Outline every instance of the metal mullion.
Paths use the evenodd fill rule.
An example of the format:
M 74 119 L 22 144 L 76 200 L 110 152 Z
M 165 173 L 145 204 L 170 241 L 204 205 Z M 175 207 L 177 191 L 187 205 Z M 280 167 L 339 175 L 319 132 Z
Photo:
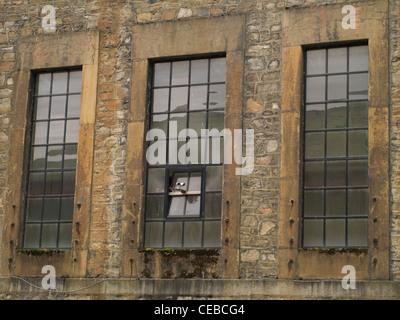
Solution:
M 327 131 L 326 133 L 327 125 L 327 103 L 325 103 L 325 112 L 324 116 L 325 124 L 324 126 L 325 130 L 324 135 L 324 185 L 326 188 L 327 184 Z M 323 198 L 324 198 L 323 212 L 324 216 L 323 223 L 323 245 L 325 248 L 326 244 L 326 189 L 324 189 L 324 194 Z M 329 75 L 325 75 L 325 99 L 327 102 L 328 98 L 328 76 Z M 328 74 L 328 51 L 329 50 L 325 49 L 325 72 Z
M 335 99 L 319 101 L 318 100 L 316 101 L 306 102 L 307 105 L 315 105 L 327 103 L 337 103 L 354 102 L 368 102 L 368 99 L 362 98 L 358 98 L 360 99 Z
M 346 75 L 361 74 L 368 73 L 368 71 L 344 71 L 342 72 L 336 72 L 330 73 L 328 72 L 324 73 L 307 75 L 307 78 L 319 77 L 328 76 Z M 348 51 L 349 51 L 349 47 L 347 47 L 347 56 L 349 56 Z M 349 68 L 346 69 L 349 70 Z
M 346 169 L 345 176 L 346 186 L 348 186 L 348 174 L 349 152 L 349 129 L 348 131 L 349 125 L 349 102 L 347 102 L 346 105 L 346 129 L 347 127 L 346 134 Z M 348 190 L 346 187 L 345 192 L 345 245 L 347 248 L 348 244 Z M 349 98 L 349 73 L 347 73 L 346 78 L 346 95 L 347 101 Z M 346 64 L 347 62 L 346 69 L 348 72 L 349 70 L 349 47 L 347 47 L 346 54 L 346 59 L 347 57 Z
M 350 127 L 350 129 L 347 125 L 347 127 L 341 128 L 335 128 L 317 129 L 311 129 L 305 130 L 305 133 L 312 133 L 329 132 L 335 132 L 347 130 L 350 131 L 355 131 L 368 130 L 368 127 Z M 324 104 L 327 105 L 327 103 Z
M 49 97 L 49 98 L 53 97 L 69 95 L 79 95 L 82 93 L 80 92 L 68 92 L 68 91 L 65 93 L 55 93 L 38 95 L 34 94 L 33 97 L 34 98 L 44 98 Z
M 212 85 L 216 85 L 225 84 L 225 82 L 223 81 L 214 81 L 216 82 L 207 81 L 209 82 L 190 84 L 192 83 L 184 84 L 169 85 L 159 86 L 154 86 L 153 89 L 159 89 L 176 88 L 185 87 L 190 86 L 188 87 L 205 86 L 210 84 Z M 207 60 L 210 61 L 210 59 Z M 190 62 L 192 61 L 190 60 L 189 60 Z M 358 73 L 360 73 L 359 71 Z M 190 78 L 190 75 L 189 76 Z M 190 83 L 190 80 L 189 81 Z
M 368 189 L 368 186 L 330 186 L 328 187 L 305 187 L 304 189 L 308 191 L 311 190 L 311 191 L 313 190 L 317 191 L 318 190 L 332 190 L 353 189 Z
M 301 150 L 301 155 L 302 161 L 301 168 L 302 172 L 301 179 L 301 191 L 302 189 L 301 198 L 301 220 L 300 218 L 301 223 L 300 242 L 302 247 L 304 247 L 304 209 L 305 187 L 305 178 L 304 180 L 305 172 L 305 138 L 306 132 L 305 134 L 306 124 L 306 103 L 307 81 L 307 58 L 308 52 L 307 50 L 303 56 L 303 63 L 304 67 L 303 72 L 303 88 L 304 92 L 303 96 L 302 107 L 303 112 L 301 118 L 302 133 Z

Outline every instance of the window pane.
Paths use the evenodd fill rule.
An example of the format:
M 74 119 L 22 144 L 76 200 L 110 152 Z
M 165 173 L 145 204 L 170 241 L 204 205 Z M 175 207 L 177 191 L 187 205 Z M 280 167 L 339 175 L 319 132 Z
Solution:
M 179 87 L 177 88 L 172 88 L 171 91 L 171 104 L 170 111 L 185 111 L 187 110 L 188 98 L 188 87 Z
M 47 142 L 47 122 L 35 122 L 33 126 L 33 144 L 35 145 L 42 144 L 46 144 Z
M 204 214 L 205 218 L 220 218 L 221 216 L 222 197 L 222 193 L 206 193 L 205 198 L 205 205 Z
M 358 130 L 356 131 L 350 131 L 349 134 L 349 156 L 367 156 L 368 154 L 368 130 Z
M 185 206 L 186 197 L 184 196 L 173 196 L 175 197 L 171 197 L 170 201 L 169 216 L 184 216 Z
M 325 105 L 323 104 L 318 104 L 316 105 L 307 105 L 306 108 L 305 122 L 306 126 L 306 130 L 324 129 L 325 125 Z
M 207 112 L 191 112 L 193 113 L 189 113 L 189 127 L 187 127 L 196 131 L 198 137 L 202 136 L 201 135 L 201 129 L 206 129 L 207 125 Z
M 207 163 L 218 164 L 223 163 L 224 159 L 224 138 L 218 138 L 214 136 L 213 138 L 209 138 L 208 141 L 208 152 L 205 159 L 208 159 Z M 230 151 L 229 149 L 228 152 Z
M 225 81 L 226 67 L 226 59 L 224 58 L 217 58 L 215 59 L 211 59 L 210 62 L 210 82 L 223 82 Z
M 145 243 L 146 247 L 152 247 L 157 248 L 162 247 L 163 226 L 163 222 L 147 222 L 146 224 L 145 237 Z
M 153 101 L 152 108 L 153 106 L 152 112 L 164 112 L 168 111 L 169 95 L 169 89 L 157 89 L 153 90 Z
M 74 168 L 76 167 L 77 157 L 77 144 L 73 144 L 75 145 L 65 145 L 64 158 L 64 168 Z
M 346 132 L 344 131 L 336 131 L 334 132 L 327 132 L 327 157 L 339 157 L 346 156 Z
M 67 194 L 71 194 L 73 195 L 75 191 L 75 180 L 76 172 L 74 171 L 65 171 L 63 175 L 63 191 L 62 191 L 64 195 Z
M 326 193 L 326 215 L 329 216 L 345 216 L 346 212 L 346 194 L 345 190 L 327 190 Z
M 165 226 L 164 247 L 168 248 L 169 247 L 173 247 L 171 248 L 177 247 L 181 247 L 182 243 L 182 223 L 180 222 L 166 222 Z
M 347 76 L 345 75 L 339 75 L 337 76 L 328 76 L 328 100 L 346 99 L 347 97 Z
M 324 49 L 320 50 L 311 50 L 307 51 L 307 73 L 308 75 L 325 73 L 326 59 L 326 51 L 327 50 Z
M 353 102 L 349 103 L 349 127 L 367 127 L 368 125 L 368 101 L 364 101 L 362 102 Z
M 42 211 L 43 205 L 43 201 L 40 197 L 40 199 L 28 199 L 27 204 L 27 216 L 26 220 L 29 221 L 40 221 L 42 218 Z
M 58 246 L 62 248 L 69 248 L 71 247 L 72 233 L 72 223 L 61 223 L 59 227 L 59 241 Z
M 328 112 L 327 121 L 327 128 L 331 129 L 338 128 L 342 128 L 346 127 L 346 118 L 347 108 L 345 103 L 329 103 L 327 107 L 327 114 Z
M 44 190 L 44 173 L 30 173 L 29 178 L 29 186 L 28 191 L 29 195 L 42 195 Z
M 53 73 L 53 81 L 52 94 L 56 94 L 65 93 L 67 92 L 67 87 L 68 73 L 66 72 L 55 72 L 57 73 Z
M 68 221 L 73 219 L 73 212 L 74 202 L 74 198 L 70 197 L 72 198 L 62 198 L 61 201 L 61 209 L 60 220 L 64 221 Z
M 51 99 L 51 111 L 50 116 L 52 119 L 59 118 L 63 118 L 65 117 L 66 97 L 67 96 L 53 96 Z
M 33 119 L 38 120 L 47 119 L 49 118 L 49 114 L 50 98 L 48 97 L 40 97 L 35 99 L 36 103 L 35 108 L 35 118 Z
M 322 191 L 308 190 L 304 192 L 304 216 L 308 217 L 313 216 L 323 216 L 324 214 L 324 192 Z
M 305 187 L 319 187 L 324 185 L 324 162 L 322 161 L 315 161 L 310 162 L 306 162 L 305 165 Z
M 25 228 L 24 239 L 24 247 L 27 248 L 37 248 L 39 247 L 40 233 L 40 224 L 26 224 Z
M 149 195 L 147 196 L 146 209 L 146 219 L 159 219 L 163 218 L 164 214 L 164 196 L 162 195 L 152 196 L 154 195 Z
M 43 220 L 58 220 L 60 205 L 60 199 L 56 198 L 45 198 L 44 203 L 44 207 Z
M 189 61 L 180 61 L 176 62 L 172 62 L 172 85 L 175 85 L 188 84 L 189 76 Z
M 46 95 L 50 94 L 51 75 L 51 73 L 42 73 L 38 75 L 38 89 L 37 91 L 38 95 Z
M 223 109 L 225 106 L 225 84 L 221 84 L 219 85 L 210 85 L 209 92 L 209 109 L 215 109 L 219 108 Z
M 221 226 L 220 221 L 205 221 L 204 224 L 204 233 L 203 246 L 208 247 L 220 247 L 221 237 Z
M 161 114 L 159 115 L 153 115 L 151 118 L 151 122 L 150 129 L 160 129 L 164 132 L 166 137 L 167 137 L 168 129 L 167 130 L 168 120 L 168 114 Z
M 191 63 L 191 82 L 192 84 L 199 83 L 206 83 L 208 80 L 208 59 L 202 59 L 200 60 L 193 60 Z
M 167 86 L 169 85 L 170 77 L 170 63 L 156 63 L 154 66 L 154 86 Z
M 349 71 L 364 71 L 368 70 L 368 46 L 355 46 L 349 48 Z
M 66 133 L 65 142 L 68 143 L 76 143 L 78 142 L 79 132 L 79 120 L 68 120 L 67 122 Z
M 314 77 L 310 78 L 307 78 L 306 85 L 306 101 L 308 102 L 312 102 L 325 101 L 325 77 Z
M 343 219 L 327 219 L 326 222 L 326 244 L 325 244 L 328 248 L 329 246 L 336 247 L 345 246 L 345 220 Z
M 49 143 L 49 144 L 62 143 L 63 143 L 64 137 L 64 121 L 50 121 Z
M 182 173 L 176 172 L 174 173 L 173 174 L 172 181 L 170 187 L 171 191 L 183 190 L 187 191 L 188 185 L 188 173 L 186 172 Z
M 366 160 L 352 160 L 354 161 L 349 161 L 348 166 L 348 185 L 351 186 L 367 186 L 368 184 L 368 161 Z
M 200 210 L 201 196 L 199 195 L 188 195 L 186 201 L 186 210 L 185 215 L 192 216 L 200 216 Z
M 36 147 L 32 148 L 31 160 L 30 164 L 30 168 L 34 170 L 37 169 L 44 169 L 46 158 L 45 160 L 46 154 L 46 147 Z
M 80 109 L 81 99 L 81 95 L 70 95 L 68 98 L 68 111 L 67 116 L 70 117 L 79 117 L 80 115 Z
M 224 111 L 211 111 L 209 112 L 208 113 L 208 128 L 209 130 L 216 129 L 221 132 L 222 129 L 224 129 Z
M 41 247 L 44 248 L 56 248 L 57 246 L 57 232 L 58 224 L 54 223 L 50 224 L 43 224 L 42 228 L 42 232 Z
M 306 133 L 305 138 L 305 157 L 308 158 L 317 158 L 324 157 L 324 153 L 325 137 L 323 132 L 316 132 L 312 133 Z
M 165 169 L 163 168 L 150 168 L 148 169 L 148 173 L 147 192 L 150 193 L 163 193 L 165 189 Z
M 61 172 L 47 172 L 46 175 L 46 189 L 45 194 L 49 195 L 49 194 L 53 195 L 58 194 L 60 194 L 61 190 Z
M 367 219 L 348 219 L 348 245 L 351 246 L 366 246 L 368 245 L 367 240 L 367 227 L 368 229 Z
M 80 93 L 82 89 L 82 71 L 78 70 L 80 71 L 70 71 L 69 90 L 70 93 Z
M 329 186 L 345 186 L 346 184 L 346 161 L 329 161 L 327 162 L 326 185 Z
M 208 166 L 206 169 L 206 179 L 205 183 L 206 191 L 218 191 L 222 190 L 222 166 Z
M 322 246 L 323 244 L 323 220 L 321 219 L 308 219 L 304 220 L 304 226 L 303 245 L 307 247 L 310 246 Z
M 202 224 L 202 222 L 185 222 L 184 225 L 184 247 L 201 247 Z
M 177 138 L 178 135 L 181 131 L 186 129 L 187 127 L 187 114 L 185 113 L 172 113 L 174 114 L 170 114 L 170 130 L 168 134 L 169 138 Z M 172 121 L 176 121 L 176 125 L 177 129 L 176 132 L 172 132 L 171 129 L 171 123 Z
M 60 169 L 62 166 L 62 159 L 63 151 L 63 147 L 62 145 L 60 146 L 49 146 L 48 148 L 47 161 L 47 168 L 50 169 Z
M 189 109 L 192 110 L 206 109 L 207 107 L 207 91 L 208 87 L 206 86 L 194 86 L 190 88 L 190 96 Z
M 347 48 L 331 48 L 333 49 L 328 49 L 328 72 L 331 73 L 346 72 L 347 70 Z
M 350 216 L 354 216 L 358 215 L 363 216 L 367 216 L 369 212 L 369 207 L 368 190 L 366 189 L 355 190 L 351 189 L 353 190 L 348 190 L 348 215 Z
M 349 99 L 368 99 L 368 73 L 364 73 L 360 74 L 353 74 L 349 75 Z
M 191 191 L 201 191 L 201 173 L 199 172 L 193 172 L 190 174 L 188 190 Z

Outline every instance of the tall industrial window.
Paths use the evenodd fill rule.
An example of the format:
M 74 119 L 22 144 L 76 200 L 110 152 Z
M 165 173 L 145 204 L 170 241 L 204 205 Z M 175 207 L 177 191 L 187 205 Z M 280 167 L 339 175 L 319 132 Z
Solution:
M 221 228 L 223 139 L 219 133 L 224 127 L 225 89 L 225 75 L 226 61 L 224 57 L 155 63 L 151 90 L 150 129 L 158 129 L 163 134 L 158 137 L 157 143 L 165 143 L 165 149 L 159 149 L 156 155 L 159 161 L 152 159 L 153 155 L 148 156 L 147 169 L 145 231 L 145 247 L 158 248 L 215 248 L 220 247 Z M 149 142 L 148 149 L 153 146 L 154 142 Z M 209 129 L 206 135 L 203 129 Z M 216 129 L 213 134 L 211 129 Z
M 46 72 L 35 74 L 35 80 L 32 111 L 27 186 L 25 206 L 23 241 L 23 248 L 70 248 L 71 244 L 77 155 L 82 78 L 81 70 L 67 70 L 69 71 Z
M 368 45 L 352 46 L 309 50 L 305 51 L 305 84 L 304 113 L 303 178 L 302 243 L 304 247 L 367 247 L 367 231 L 369 206 L 368 183 Z

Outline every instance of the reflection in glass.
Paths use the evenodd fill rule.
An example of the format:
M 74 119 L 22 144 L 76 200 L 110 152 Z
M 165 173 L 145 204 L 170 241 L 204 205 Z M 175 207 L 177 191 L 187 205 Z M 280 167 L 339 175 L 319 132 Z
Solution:
M 349 48 L 349 71 L 367 71 L 368 69 L 368 46 L 366 45 L 364 46 L 354 46 Z
M 51 112 L 50 116 L 52 119 L 59 118 L 63 118 L 65 117 L 66 97 L 67 96 L 53 96 L 51 99 Z
M 214 59 L 210 59 L 210 82 L 225 82 L 226 70 L 226 59 L 224 58 L 218 58 Z
M 323 246 L 323 220 L 321 219 L 308 219 L 304 220 L 304 227 L 303 242 L 304 246 L 308 247 L 311 246 Z
M 332 100 L 345 99 L 347 98 L 347 76 L 345 75 L 339 75 L 335 76 L 328 76 L 328 100 Z
M 189 76 L 189 61 L 178 61 L 172 63 L 172 85 L 177 85 L 188 84 Z
M 345 103 L 329 103 L 327 106 L 327 128 L 332 129 L 341 128 L 345 128 L 346 126 L 346 118 L 347 108 Z
M 171 98 L 170 111 L 183 111 L 187 110 L 188 100 L 188 87 L 178 87 L 176 88 L 172 88 L 171 91 Z
M 314 77 L 310 78 L 307 78 L 306 89 L 306 101 L 308 102 L 312 102 L 325 101 L 325 77 Z
M 58 224 L 54 223 L 47 223 L 42 225 L 42 231 L 41 246 L 45 248 L 56 248 L 57 246 L 57 242 Z
M 326 168 L 327 166 L 326 179 L 326 186 L 345 186 L 346 184 L 346 161 L 327 161 Z
M 348 190 L 348 215 L 351 216 L 367 216 L 369 211 L 369 208 L 368 189 L 352 189 Z
M 156 63 L 154 66 L 154 86 L 167 86 L 169 85 L 170 77 L 170 63 Z
M 200 60 L 195 60 L 191 61 L 191 84 L 201 83 L 205 83 L 208 82 L 208 60 L 206 59 L 202 59 Z
M 324 208 L 324 191 L 318 190 L 308 190 L 304 192 L 304 215 L 305 217 L 316 216 L 323 216 Z
M 65 93 L 67 92 L 67 88 L 68 74 L 67 72 L 54 72 L 53 75 L 52 94 L 56 94 Z
M 189 109 L 192 110 L 206 109 L 207 107 L 207 86 L 194 86 L 190 88 L 190 94 Z
M 218 85 L 210 85 L 209 92 L 209 109 L 213 109 L 222 108 L 222 110 L 225 106 L 225 84 L 220 84 Z
M 349 134 L 349 156 L 367 156 L 368 152 L 368 130 L 357 130 L 355 131 L 350 131 Z
M 316 105 L 307 105 L 306 108 L 306 113 L 305 118 L 306 130 L 324 129 L 325 125 L 325 105 L 323 104 L 318 104 Z
M 329 216 L 345 216 L 346 214 L 346 191 L 344 190 L 327 190 L 326 193 L 326 215 Z
M 145 236 L 145 241 L 146 247 L 155 247 L 153 248 L 161 247 L 162 245 L 163 227 L 163 223 L 161 222 L 148 222 L 146 223 Z
M 198 221 L 194 222 L 185 222 L 184 225 L 184 247 L 189 247 L 187 248 L 194 247 L 201 247 L 202 224 L 202 222 Z
M 327 157 L 341 157 L 346 156 L 346 132 L 344 131 L 333 131 L 331 132 L 327 132 Z
M 324 156 L 325 134 L 322 132 L 314 132 L 312 133 L 306 133 L 305 140 L 305 157 L 308 158 L 319 158 Z
M 203 246 L 210 247 L 218 247 L 220 246 L 221 230 L 221 226 L 220 221 L 205 221 L 204 224 L 204 235 Z
M 322 161 L 311 161 L 305 163 L 305 174 L 304 179 L 305 187 L 319 187 L 324 185 L 324 162 Z
M 182 237 L 182 222 L 166 222 L 165 224 L 164 245 L 166 247 L 170 247 L 172 248 L 177 247 L 181 247 Z
M 325 49 L 322 49 L 318 50 L 311 50 L 307 51 L 307 73 L 308 75 L 319 74 L 325 73 L 326 59 L 326 51 Z
M 152 112 L 164 112 L 168 111 L 169 95 L 169 89 L 154 89 L 153 91 L 153 95 Z
M 347 48 L 343 47 L 345 48 L 332 48 L 328 49 L 328 73 L 333 73 L 346 72 L 347 70 Z
M 345 220 L 343 219 L 327 219 L 325 223 L 326 223 L 326 244 L 324 244 L 328 247 L 341 247 L 345 246 Z
M 367 235 L 368 223 L 366 218 L 364 219 L 348 219 L 348 246 L 368 246 Z
M 368 99 L 368 73 L 363 73 L 359 74 L 350 74 L 349 77 L 349 99 Z

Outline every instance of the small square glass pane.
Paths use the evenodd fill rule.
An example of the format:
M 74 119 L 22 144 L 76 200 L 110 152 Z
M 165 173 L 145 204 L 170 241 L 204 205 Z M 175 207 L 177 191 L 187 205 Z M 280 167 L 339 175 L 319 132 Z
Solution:
M 30 168 L 34 170 L 37 169 L 44 169 L 45 165 L 46 157 L 46 147 L 33 147 L 31 153 L 31 157 Z
M 306 102 L 314 102 L 325 101 L 325 77 L 311 77 L 306 79 Z
M 346 161 L 328 161 L 326 165 L 327 166 L 326 181 L 326 186 L 345 186 L 346 184 Z
M 145 246 L 147 247 L 154 248 L 158 248 L 162 247 L 163 227 L 163 223 L 161 222 L 148 222 L 146 223 L 145 234 Z
M 153 92 L 153 104 L 152 106 L 153 108 L 152 112 L 166 112 L 168 111 L 169 99 L 169 90 L 168 88 L 165 88 L 161 89 L 154 89 Z
M 73 195 L 75 191 L 75 182 L 76 172 L 74 171 L 64 171 L 63 176 L 63 194 L 69 194 Z
M 368 101 L 362 101 L 360 102 L 350 102 L 349 105 L 349 127 L 367 127 L 368 125 Z
M 35 145 L 42 144 L 46 144 L 47 142 L 47 126 L 48 122 L 46 121 L 44 122 L 35 122 L 33 126 L 33 144 Z
M 58 224 L 54 223 L 50 223 L 52 224 L 43 224 L 42 227 L 42 231 L 41 248 L 57 248 L 57 244 Z
M 334 48 L 328 49 L 328 73 L 333 73 L 346 72 L 347 70 L 347 48 L 345 47 L 343 48 Z
M 206 247 L 220 247 L 221 239 L 221 225 L 220 221 L 205 221 L 204 224 L 204 233 L 203 246 Z
M 182 222 L 166 222 L 165 224 L 164 245 L 165 248 L 169 248 L 169 247 L 173 248 L 177 248 L 182 246 Z
M 214 129 L 218 130 L 220 134 L 220 132 L 224 129 L 224 111 L 212 111 L 208 112 L 208 128 L 210 131 Z
M 59 227 L 59 240 L 58 247 L 61 248 L 71 248 L 72 232 L 72 223 L 61 223 Z
M 225 106 L 225 84 L 219 84 L 217 85 L 210 85 L 209 90 L 209 109 L 216 109 L 218 108 L 223 109 Z
M 332 100 L 345 99 L 347 98 L 347 76 L 345 75 L 339 75 L 335 76 L 328 76 L 328 100 Z
M 331 129 L 342 128 L 346 127 L 346 118 L 347 108 L 345 103 L 331 103 L 327 105 L 327 128 Z
M 221 216 L 222 198 L 222 194 L 220 193 L 206 193 L 205 198 L 205 207 L 204 212 L 205 218 L 220 218 Z
M 325 128 L 325 105 L 323 104 L 318 104 L 314 105 L 307 105 L 306 108 L 305 122 L 306 130 L 310 130 L 321 129 Z
M 80 115 L 81 96 L 82 95 L 71 95 L 69 96 L 68 97 L 68 107 L 67 116 L 70 117 L 79 117 Z
M 354 46 L 349 48 L 349 71 L 367 71 L 368 69 L 368 46 L 366 45 L 364 46 Z
M 222 166 L 207 166 L 206 171 L 206 178 L 205 185 L 206 191 L 221 191 L 222 189 Z
M 69 88 L 69 92 L 72 93 L 80 93 L 82 90 L 82 71 L 78 70 L 79 71 L 70 71 Z
M 74 199 L 75 198 L 70 197 L 71 198 L 62 198 L 61 201 L 61 209 L 60 220 L 65 221 L 71 221 L 73 218 Z
M 67 122 L 66 133 L 65 142 L 68 143 L 76 143 L 78 142 L 79 134 L 79 120 L 68 120 Z
M 62 143 L 63 143 L 64 137 L 64 125 L 65 121 L 50 121 L 49 141 L 49 144 Z
M 348 246 L 359 247 L 357 246 L 363 247 L 368 245 L 367 233 L 368 227 L 368 220 L 366 219 L 348 219 Z
M 324 214 L 324 191 L 318 190 L 308 190 L 304 191 L 304 217 L 319 216 L 323 216 Z
M 53 96 L 51 99 L 51 111 L 50 115 L 51 119 L 62 118 L 66 117 L 65 116 L 66 100 L 66 96 L 62 95 L 64 96 Z
M 40 172 L 31 172 L 29 176 L 29 186 L 28 191 L 29 195 L 42 195 L 44 190 L 44 173 Z
M 344 190 L 326 190 L 326 215 L 329 216 L 345 216 L 346 214 L 346 191 Z
M 344 247 L 345 245 L 345 219 L 326 219 L 326 241 L 325 245 L 328 247 Z
M 170 114 L 169 127 L 168 137 L 171 139 L 172 138 L 177 138 L 180 133 L 187 128 L 187 113 L 172 113 L 174 114 Z M 184 134 L 186 134 L 186 131 L 183 131 Z M 175 123 L 170 123 L 172 122 L 177 122 Z
M 327 132 L 327 157 L 341 157 L 346 156 L 346 131 L 333 131 L 331 132 Z
M 326 50 L 324 49 L 321 49 L 317 50 L 308 50 L 307 53 L 307 73 L 308 75 L 317 74 L 321 74 L 326 72 Z
M 25 225 L 24 242 L 24 247 L 27 248 L 39 248 L 40 236 L 40 224 L 27 224 Z
M 200 83 L 204 83 L 208 82 L 208 59 L 201 59 L 199 60 L 192 60 L 191 63 L 191 83 L 193 84 Z
M 77 144 L 72 144 L 74 145 L 65 145 L 64 158 L 64 168 L 76 168 L 77 158 Z
M 40 95 L 49 95 L 50 93 L 51 77 L 51 73 L 40 73 L 38 77 L 38 90 L 37 94 Z
M 349 99 L 368 99 L 368 73 L 363 73 L 359 74 L 350 74 L 349 77 Z
M 177 85 L 188 84 L 189 76 L 189 61 L 180 61 L 176 62 L 172 62 L 172 85 Z
M 310 133 L 306 133 L 305 138 L 305 158 L 309 159 L 310 158 L 319 158 L 324 157 L 325 136 L 323 132 L 314 132 Z
M 185 222 L 184 225 L 184 247 L 189 248 L 201 247 L 202 224 L 202 222 L 195 221 L 197 222 L 195 222 Z
M 185 111 L 187 110 L 188 100 L 188 87 L 178 87 L 176 88 L 172 88 L 171 91 L 171 96 L 170 111 Z
M 185 207 L 186 197 L 184 196 L 171 196 L 170 199 L 169 216 L 183 216 L 185 213 Z
M 305 163 L 305 175 L 304 179 L 305 183 L 305 187 L 319 187 L 324 186 L 324 162 L 322 161 L 310 161 Z
M 162 219 L 164 215 L 164 196 L 162 195 L 149 195 L 147 196 L 146 209 L 146 218 L 147 220 L 158 219 Z
M 36 104 L 35 105 L 35 120 L 49 119 L 49 114 L 50 98 L 48 97 L 39 97 L 35 99 Z
M 168 62 L 166 63 L 156 63 L 154 66 L 154 86 L 167 86 L 169 85 L 170 77 L 170 63 Z
M 150 129 L 160 129 L 164 132 L 165 136 L 166 137 L 167 137 L 167 133 L 168 119 L 168 114 L 160 114 L 158 115 L 153 115 L 151 118 L 151 122 Z
M 348 133 L 349 137 L 349 148 L 348 150 L 349 156 L 367 156 L 368 154 L 368 130 L 358 130 L 354 131 L 351 131 Z
M 58 220 L 59 216 L 60 206 L 60 199 L 58 198 L 45 198 L 44 201 L 44 205 L 43 220 L 46 221 L 53 220 Z
M 188 216 L 200 216 L 200 210 L 201 200 L 201 196 L 199 195 L 188 195 L 186 201 L 186 206 L 185 215 Z
M 189 113 L 189 124 L 188 128 L 196 131 L 197 137 L 200 137 L 201 135 L 201 131 L 202 129 L 206 129 L 207 125 L 207 112 L 193 112 Z
M 225 81 L 226 69 L 226 58 L 216 58 L 210 60 L 210 82 L 223 82 Z
M 368 160 L 353 160 L 348 162 L 348 185 L 351 186 L 368 186 Z
M 323 220 L 321 219 L 306 219 L 302 222 L 304 222 L 303 237 L 303 246 L 308 247 L 312 246 L 314 247 L 318 247 L 323 246 Z
M 50 195 L 60 194 L 61 190 L 61 172 L 47 172 L 46 175 L 46 188 L 45 194 Z
M 205 158 L 205 163 L 218 164 L 223 163 L 225 154 L 224 145 L 224 138 L 219 138 L 214 136 L 214 137 L 208 139 L 208 152 Z M 228 150 L 225 152 L 229 152 L 232 150 Z
M 369 200 L 368 189 L 352 189 L 348 190 L 348 215 L 351 216 L 368 216 L 369 210 Z
M 197 110 L 206 109 L 207 107 L 207 92 L 208 88 L 205 84 L 205 86 L 191 86 L 190 91 L 189 110 Z
M 163 193 L 165 189 L 165 169 L 163 168 L 149 168 L 148 171 L 147 192 L 150 193 Z
M 47 168 L 50 169 L 61 169 L 62 165 L 62 158 L 64 150 L 62 145 L 58 145 L 56 146 L 49 146 L 48 148 L 47 161 Z
M 66 93 L 67 91 L 68 73 L 66 72 L 56 72 L 54 73 L 53 74 L 53 79 L 52 94 L 55 94 Z
M 32 198 L 27 200 L 27 216 L 26 220 L 30 222 L 33 221 L 40 221 L 42 220 L 42 216 L 43 202 L 42 198 L 34 199 L 36 198 Z

